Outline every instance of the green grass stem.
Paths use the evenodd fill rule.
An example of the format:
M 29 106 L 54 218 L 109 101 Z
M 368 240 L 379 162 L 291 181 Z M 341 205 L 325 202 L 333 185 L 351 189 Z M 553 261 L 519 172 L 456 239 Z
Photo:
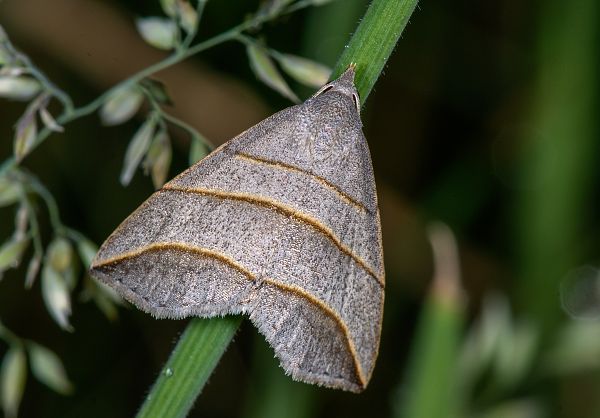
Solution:
M 186 416 L 206 382 L 237 330 L 241 322 L 241 316 L 229 316 L 209 319 L 194 318 L 189 323 L 151 390 L 137 415 L 138 418 L 173 418 Z
M 363 106 L 373 87 L 383 70 L 385 65 L 417 4 L 418 0 L 375 0 L 371 4 L 353 36 L 336 64 L 331 79 L 337 78 L 351 63 L 356 63 L 356 72 L 355 85 L 360 95 Z

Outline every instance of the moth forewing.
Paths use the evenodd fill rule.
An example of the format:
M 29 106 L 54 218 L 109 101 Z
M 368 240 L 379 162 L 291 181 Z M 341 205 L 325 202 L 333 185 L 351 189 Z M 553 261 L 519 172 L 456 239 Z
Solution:
M 357 392 L 365 389 L 373 370 L 379 344 L 384 295 L 384 275 L 378 207 L 372 166 L 367 144 L 361 129 L 357 91 L 353 84 L 354 70 L 352 66 L 338 79 L 328 84 L 306 102 L 274 114 L 230 141 L 162 187 L 125 220 L 102 245 L 91 267 L 92 274 L 139 308 L 158 317 L 176 318 L 245 313 L 267 339 L 286 372 L 296 380 Z

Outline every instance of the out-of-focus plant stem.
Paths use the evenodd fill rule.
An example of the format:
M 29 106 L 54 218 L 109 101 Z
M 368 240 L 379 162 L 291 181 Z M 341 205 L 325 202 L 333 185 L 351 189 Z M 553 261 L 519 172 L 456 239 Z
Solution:
M 434 224 L 429 229 L 429 235 L 432 247 L 435 272 L 430 291 L 426 299 L 416 332 L 416 338 L 409 360 L 409 369 L 405 380 L 401 383 L 399 392 L 394 401 L 394 418 L 441 418 L 456 417 L 463 408 L 459 394 L 456 375 L 458 368 L 458 359 L 459 345 L 465 319 L 465 302 L 462 290 L 458 248 L 451 230 L 443 224 Z
M 598 105 L 595 101 L 599 86 L 600 67 L 597 57 L 598 24 L 597 19 L 600 3 L 596 0 L 582 0 L 574 3 L 550 0 L 540 3 L 541 19 L 538 36 L 538 71 L 534 102 L 532 125 L 539 139 L 534 145 L 535 153 L 527 171 L 531 177 L 526 183 L 535 185 L 535 189 L 521 195 L 518 230 L 520 245 L 521 269 L 517 292 L 520 308 L 534 318 L 545 334 L 554 328 L 560 317 L 559 282 L 578 261 L 581 229 L 590 214 L 586 207 L 585 196 L 590 194 L 590 180 L 597 167 Z

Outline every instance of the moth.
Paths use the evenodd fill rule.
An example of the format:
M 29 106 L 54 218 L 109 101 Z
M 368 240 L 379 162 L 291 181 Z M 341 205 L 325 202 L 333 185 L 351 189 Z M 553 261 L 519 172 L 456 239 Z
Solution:
M 92 275 L 115 290 L 138 308 L 158 318 L 211 317 L 232 314 L 245 314 L 267 340 L 286 373 L 296 380 L 354 392 L 362 392 L 371 377 L 378 351 L 384 300 L 384 272 L 380 220 L 372 164 L 360 117 L 359 97 L 354 85 L 355 70 L 351 65 L 340 78 L 325 85 L 304 103 L 285 109 L 267 118 L 226 143 L 166 184 L 149 198 L 116 229 L 101 246 L 91 267 Z

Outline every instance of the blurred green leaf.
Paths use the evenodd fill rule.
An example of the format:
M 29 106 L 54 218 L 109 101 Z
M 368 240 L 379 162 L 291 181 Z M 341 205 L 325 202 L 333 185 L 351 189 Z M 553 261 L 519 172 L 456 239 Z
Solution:
M 174 17 L 176 14 L 176 1 L 178 0 L 160 0 L 160 3 L 163 10 L 166 15 L 170 17 Z
M 19 238 L 24 237 L 27 233 L 30 222 L 29 214 L 29 210 L 26 204 L 22 202 L 19 206 L 15 214 L 15 227 L 14 234 Z
M 71 301 L 68 286 L 63 276 L 54 270 L 48 263 L 44 263 L 41 279 L 42 285 L 42 295 L 47 308 L 49 312 L 57 324 L 63 329 L 71 332 L 73 329 L 69 322 L 69 318 L 71 314 Z
M 544 354 L 542 360 L 542 364 L 545 371 L 552 375 L 563 375 L 582 372 L 590 372 L 594 370 L 600 370 L 600 327 L 598 321 L 572 320 L 565 323 L 556 334 L 553 339 L 552 344 Z
M 62 273 L 69 269 L 73 262 L 73 258 L 74 254 L 72 244 L 65 238 L 61 237 L 57 237 L 48 245 L 46 257 L 49 266 L 57 272 Z
M 411 349 L 407 377 L 401 386 L 400 395 L 395 401 L 394 416 L 412 418 L 442 418 L 455 417 L 463 410 L 462 399 L 459 395 L 460 385 L 457 378 L 459 345 L 462 335 L 465 318 L 465 309 L 460 280 L 460 271 L 457 246 L 451 230 L 443 224 L 433 224 L 429 229 L 429 235 L 433 251 L 435 272 L 430 291 L 425 302 L 416 333 L 416 339 Z
M 476 414 L 473 418 L 538 418 L 547 417 L 547 411 L 545 411 L 540 402 L 534 399 L 524 398 L 526 399 L 509 400 L 499 404 L 480 414 Z
M 464 319 L 464 314 L 459 306 L 450 306 L 429 294 L 420 318 L 415 343 L 412 347 L 409 362 L 409 371 L 399 393 L 399 397 L 395 401 L 395 417 L 418 418 L 442 418 L 453 417 L 462 406 L 457 404 L 459 399 L 457 391 L 459 387 L 456 381 L 458 347 Z
M 261 4 L 259 9 L 257 12 L 258 15 L 262 15 L 269 16 L 273 18 L 280 14 L 281 11 L 288 5 L 295 0 L 264 0 Z
M 158 189 L 164 184 L 167 178 L 171 161 L 172 153 L 170 141 L 167 134 L 164 130 L 160 130 L 154 137 L 145 158 L 143 166 L 145 171 L 150 171 L 153 182 L 155 188 Z
M 198 23 L 198 16 L 196 11 L 187 0 L 179 0 L 176 2 L 177 14 L 179 17 L 179 23 L 185 32 L 189 34 L 196 32 Z
M 0 248 L 0 279 L 5 271 L 9 269 L 18 267 L 24 252 L 29 244 L 29 240 L 27 237 L 14 235 L 14 236 L 7 240 Z
M 475 385 L 482 376 L 487 376 L 487 390 L 497 392 L 496 395 L 514 390 L 529 373 L 533 365 L 538 348 L 539 331 L 530 323 L 522 319 L 513 321 L 508 300 L 502 294 L 493 293 L 484 297 L 480 316 L 475 322 L 468 333 L 461 350 L 458 374 L 463 384 L 462 390 L 467 393 L 476 389 Z
M 508 303 L 504 296 L 495 293 L 486 296 L 483 300 L 481 313 L 479 317 L 473 324 L 468 332 L 461 349 L 459 363 L 459 374 L 467 385 L 472 385 L 475 381 L 494 361 L 501 338 L 510 333 L 511 321 L 510 313 Z
M 11 60 L 11 56 L 8 51 L 6 51 L 0 44 L 0 67 L 1 67 L 7 64 L 11 63 L 12 59 Z
M 87 272 L 90 267 L 95 256 L 98 250 L 98 246 L 91 241 L 85 238 L 77 239 L 77 250 L 83 265 Z
M 56 122 L 56 121 L 45 107 L 44 107 L 39 110 L 40 118 L 46 127 L 52 131 L 57 132 L 63 132 L 64 128 Z
M 120 89 L 111 94 L 100 110 L 100 117 L 103 124 L 109 126 L 120 124 L 130 119 L 138 110 L 143 100 L 143 93 L 136 87 L 129 87 Z
M 495 376 L 497 382 L 501 389 L 508 391 L 513 389 L 527 376 L 531 369 L 538 347 L 538 333 L 536 328 L 529 322 L 522 320 L 520 321 L 515 321 L 512 327 L 506 328 L 507 333 L 500 338 L 499 343 L 496 349 Z
M 318 88 L 326 84 L 331 74 L 331 69 L 324 65 L 309 59 L 289 54 L 277 54 L 273 57 L 278 61 L 285 72 L 297 81 L 307 86 L 311 87 Z
M 21 193 L 22 189 L 20 183 L 17 182 L 10 179 L 6 176 L 0 176 L 0 207 L 8 206 L 15 203 L 19 200 Z
M 208 153 L 208 149 L 205 142 L 199 138 L 194 136 L 192 139 L 190 146 L 189 159 L 189 165 L 191 166 L 205 157 Z
M 25 76 L 0 76 L 0 97 L 22 101 L 26 101 L 31 99 L 42 90 L 38 81 L 32 78 Z
M 126 187 L 130 182 L 137 168 L 148 150 L 156 125 L 156 118 L 150 117 L 140 127 L 130 142 L 125 155 L 125 159 L 120 178 L 121 184 Z
M 54 271 L 59 274 L 69 290 L 73 290 L 77 283 L 77 276 L 75 270 L 75 255 L 73 247 L 70 241 L 63 237 L 56 237 L 49 245 L 46 254 L 46 264 Z
M 258 78 L 267 85 L 295 103 L 299 103 L 298 97 L 294 94 L 278 71 L 265 48 L 253 42 L 247 43 L 247 53 L 250 61 L 251 67 L 257 77 Z
M 101 282 L 87 276 L 84 283 L 84 288 L 81 295 L 81 301 L 87 301 L 92 300 L 105 316 L 112 321 L 116 320 L 118 316 L 118 310 L 117 306 L 124 305 L 123 299 L 117 294 L 115 290 Z
M 123 299 L 117 294 L 115 290 L 101 282 L 86 276 L 84 283 L 84 288 L 81 294 L 81 299 L 85 301 L 92 300 L 109 320 L 115 320 L 118 315 L 118 311 L 116 305 L 124 305 Z M 86 238 L 81 238 L 77 240 L 77 249 L 82 263 L 87 271 L 91 265 L 94 258 L 98 250 L 98 246 Z
M 1 403 L 6 418 L 16 418 L 18 414 L 19 406 L 21 402 L 24 392 L 27 374 L 27 366 L 25 352 L 21 347 L 11 347 L 7 352 L 4 357 L 0 371 L 0 381 Z
M 39 255 L 34 255 L 29 261 L 26 273 L 25 280 L 25 288 L 31 288 L 39 272 L 41 265 L 42 258 L 41 254 Z
M 70 394 L 73 390 L 73 385 L 69 380 L 61 360 L 56 354 L 47 348 L 35 343 L 30 343 L 28 346 L 30 358 L 31 370 L 36 379 L 60 394 Z
M 167 18 L 156 17 L 136 18 L 136 26 L 143 39 L 149 44 L 159 49 L 168 50 L 174 48 L 178 39 L 178 30 L 176 24 L 171 20 Z
M 17 161 L 20 162 L 33 148 L 37 134 L 37 123 L 34 112 L 26 111 L 24 115 L 19 120 L 17 123 L 14 141 L 14 154 Z

